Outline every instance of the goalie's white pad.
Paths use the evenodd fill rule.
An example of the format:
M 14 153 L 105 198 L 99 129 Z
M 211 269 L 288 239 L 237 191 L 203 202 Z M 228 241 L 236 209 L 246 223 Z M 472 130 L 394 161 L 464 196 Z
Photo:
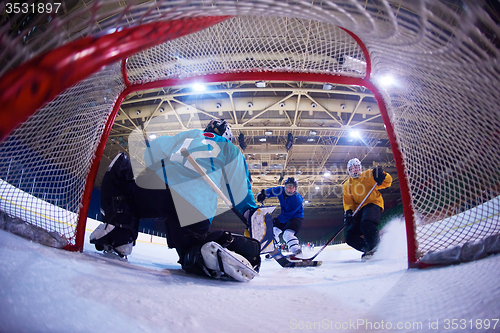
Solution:
M 205 244 L 201 247 L 201 253 L 206 267 L 218 273 L 219 277 L 224 273 L 236 280 L 242 282 L 247 282 L 259 275 L 252 267 L 247 259 L 235 252 L 227 250 L 217 243 L 212 241 Z M 219 267 L 219 263 L 222 263 L 222 267 Z
M 125 257 L 131 254 L 133 249 L 133 243 L 128 243 L 123 245 L 115 247 L 114 250 L 116 252 L 120 255 Z
M 257 240 L 261 243 L 261 253 L 268 253 L 274 251 L 273 235 L 272 228 L 273 230 L 273 225 L 271 213 L 275 210 L 276 206 L 261 206 L 251 216 L 249 221 L 251 226 L 250 231 L 251 237 Z
M 113 230 L 114 230 L 115 226 L 108 224 L 102 223 L 91 233 L 90 238 L 91 242 L 93 240 L 97 240 L 103 237 L 109 233 Z
M 99 243 L 99 244 L 105 252 L 115 252 L 122 257 L 130 255 L 132 252 L 134 244 L 132 243 L 128 243 L 118 246 L 113 247 L 113 245 L 106 243 L 106 240 L 101 240 L 104 237 L 109 234 L 114 230 L 115 230 L 115 226 L 110 224 L 102 223 L 91 233 L 90 238 L 90 243 L 94 244 Z M 117 231 L 121 231 L 118 228 Z

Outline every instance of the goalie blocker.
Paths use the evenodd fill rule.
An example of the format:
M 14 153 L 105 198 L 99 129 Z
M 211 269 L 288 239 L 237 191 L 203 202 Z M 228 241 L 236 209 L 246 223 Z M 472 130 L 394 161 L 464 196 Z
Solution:
M 193 241 L 187 242 L 178 240 L 180 226 L 172 218 L 172 213 L 166 211 L 168 204 L 171 200 L 170 189 L 166 186 L 164 190 L 148 190 L 138 187 L 134 180 L 130 160 L 123 152 L 117 156 L 110 165 L 103 179 L 101 193 L 101 211 L 104 223 L 98 226 L 90 237 L 90 242 L 95 245 L 98 251 L 114 252 L 122 257 L 130 255 L 138 235 L 139 219 L 156 217 L 164 220 L 167 231 L 167 242 L 169 246 L 176 248 L 180 258 L 179 262 L 185 271 L 200 275 L 205 275 L 219 279 L 233 279 L 239 281 L 248 281 L 257 276 L 261 264 L 260 253 L 260 244 L 257 240 L 223 231 L 209 233 L 207 229 L 200 229 Z

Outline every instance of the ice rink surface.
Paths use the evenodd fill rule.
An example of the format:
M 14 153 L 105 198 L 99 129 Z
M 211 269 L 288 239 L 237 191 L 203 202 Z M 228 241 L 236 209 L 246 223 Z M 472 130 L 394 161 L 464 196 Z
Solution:
M 274 261 L 263 259 L 259 276 L 247 283 L 220 281 L 185 274 L 177 263 L 177 253 L 163 245 L 139 241 L 127 263 L 101 258 L 89 242 L 87 233 L 84 253 L 73 253 L 36 244 L 4 231 L 0 231 L 0 309 L 0 332 L 298 332 L 487 332 L 500 331 L 500 255 L 473 262 L 452 266 L 422 270 L 407 269 L 405 232 L 403 221 L 396 218 L 385 227 L 378 253 L 369 261 L 361 262 L 360 253 L 345 245 L 330 246 L 317 257 L 324 262 L 320 267 L 296 268 L 283 268 Z M 317 252 L 319 247 L 305 251 L 306 257 Z

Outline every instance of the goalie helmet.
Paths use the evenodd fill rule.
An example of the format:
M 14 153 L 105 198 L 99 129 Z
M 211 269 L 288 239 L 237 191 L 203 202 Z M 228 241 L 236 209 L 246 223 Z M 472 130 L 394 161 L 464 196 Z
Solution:
M 224 119 L 220 119 L 214 118 L 209 123 L 205 129 L 204 132 L 209 132 L 214 133 L 227 139 L 231 142 L 233 141 L 234 137 L 232 133 L 231 129 L 228 123 Z
M 350 177 L 354 178 L 358 178 L 360 175 L 362 171 L 362 168 L 360 160 L 356 158 L 352 158 L 354 159 L 349 160 L 347 164 L 347 167 Z

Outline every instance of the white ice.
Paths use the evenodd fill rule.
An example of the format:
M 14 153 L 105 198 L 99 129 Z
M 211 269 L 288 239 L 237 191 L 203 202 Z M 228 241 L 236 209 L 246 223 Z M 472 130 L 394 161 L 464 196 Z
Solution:
M 395 219 L 385 229 L 379 249 L 370 262 L 360 262 L 360 253 L 345 245 L 330 246 L 317 257 L 324 262 L 320 267 L 284 269 L 273 261 L 263 259 L 259 276 L 247 283 L 220 281 L 184 274 L 177 262 L 177 254 L 163 245 L 142 241 L 137 244 L 127 263 L 101 259 L 90 254 L 95 249 L 88 242 L 88 233 L 84 253 L 74 253 L 42 246 L 0 230 L 0 332 L 246 332 L 387 332 L 439 332 L 500 331 L 500 304 L 500 256 L 496 255 L 479 261 L 452 266 L 422 270 L 407 269 L 406 256 L 406 244 L 403 221 Z M 318 247 L 305 255 L 317 252 Z

